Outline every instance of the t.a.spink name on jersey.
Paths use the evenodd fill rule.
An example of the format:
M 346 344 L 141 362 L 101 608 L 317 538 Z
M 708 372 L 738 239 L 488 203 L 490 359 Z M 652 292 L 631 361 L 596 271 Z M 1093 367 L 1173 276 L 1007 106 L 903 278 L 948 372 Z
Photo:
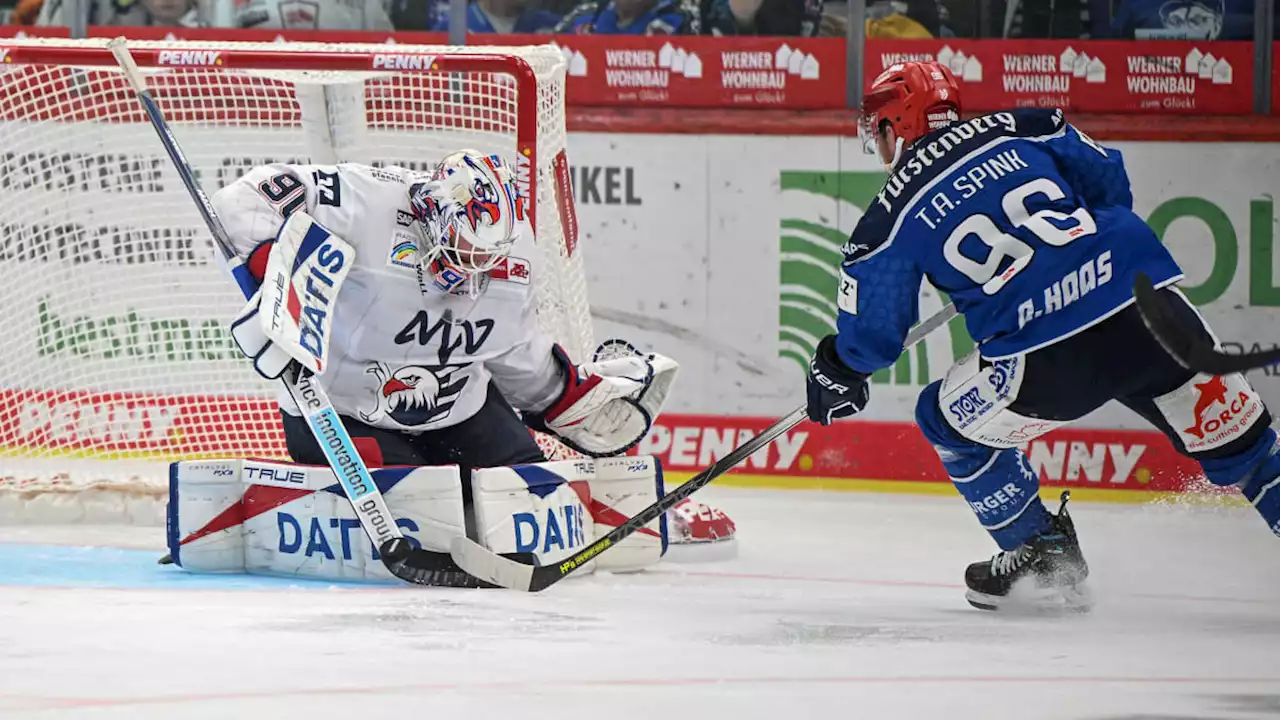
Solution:
M 926 206 L 911 215 L 924 222 L 931 230 L 935 230 L 948 214 L 956 210 L 964 201 L 978 194 L 988 181 L 999 179 L 1031 166 L 1018 153 L 1015 148 L 1001 152 L 968 169 L 953 181 L 949 187 L 945 186 L 931 197 Z
M 905 157 L 898 168 L 888 179 L 883 189 L 877 194 L 876 199 L 886 211 L 893 211 L 892 202 L 900 197 L 910 181 L 946 158 L 949 152 L 975 138 L 997 130 L 1013 133 L 1018 129 L 1014 114 L 1002 112 L 975 118 L 968 121 L 954 124 L 934 140 L 920 145 L 914 153 Z

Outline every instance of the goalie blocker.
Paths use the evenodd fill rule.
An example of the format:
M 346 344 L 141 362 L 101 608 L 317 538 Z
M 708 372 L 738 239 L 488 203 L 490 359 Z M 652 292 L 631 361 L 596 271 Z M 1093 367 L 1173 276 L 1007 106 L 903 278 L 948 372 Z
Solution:
M 172 463 L 166 535 L 172 561 L 188 571 L 245 573 L 347 581 L 395 581 L 378 557 L 329 467 L 249 460 L 199 460 Z M 664 494 L 660 461 L 648 456 L 569 460 L 476 470 L 471 473 L 474 524 L 469 532 L 458 466 L 390 467 L 370 471 L 402 533 L 412 546 L 446 553 L 454 536 L 467 536 L 496 553 L 533 555 L 539 565 L 554 564 L 574 554 Z M 667 550 L 665 517 L 651 524 L 593 563 L 594 568 L 616 572 L 638 571 L 657 562 Z

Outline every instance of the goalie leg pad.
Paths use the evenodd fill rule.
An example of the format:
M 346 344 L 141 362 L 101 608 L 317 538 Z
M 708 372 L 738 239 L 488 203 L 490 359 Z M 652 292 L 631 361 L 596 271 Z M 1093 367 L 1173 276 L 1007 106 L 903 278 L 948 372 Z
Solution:
M 196 572 L 238 572 L 332 580 L 391 580 L 330 468 L 247 460 L 179 461 L 170 467 L 170 499 L 167 521 L 169 550 L 175 564 Z M 464 534 L 461 486 L 457 466 L 371 469 L 371 473 L 408 541 L 414 546 L 447 553 L 452 537 Z
M 607 533 L 653 502 L 663 493 L 660 463 L 654 458 L 646 456 L 597 459 L 579 459 L 475 470 L 471 476 L 478 542 L 498 554 L 531 553 L 539 565 L 551 565 L 560 562 Z M 665 515 L 621 542 L 615 548 L 591 561 L 582 573 L 597 569 L 621 572 L 640 570 L 657 562 L 666 550 L 666 522 Z
M 557 563 L 584 548 L 593 538 L 593 521 L 588 509 L 591 495 L 589 481 L 595 474 L 595 464 L 589 460 L 567 460 L 473 470 L 471 480 L 477 542 L 498 554 L 531 553 L 539 565 L 547 565 Z
M 602 537 L 656 501 L 665 494 L 660 460 L 652 456 L 597 458 L 595 478 L 590 482 L 592 515 L 595 522 L 595 538 Z M 640 570 L 658 562 L 668 549 L 667 513 L 663 513 L 659 518 L 623 540 L 609 552 L 599 555 L 595 561 L 598 569 L 613 572 L 627 572 Z

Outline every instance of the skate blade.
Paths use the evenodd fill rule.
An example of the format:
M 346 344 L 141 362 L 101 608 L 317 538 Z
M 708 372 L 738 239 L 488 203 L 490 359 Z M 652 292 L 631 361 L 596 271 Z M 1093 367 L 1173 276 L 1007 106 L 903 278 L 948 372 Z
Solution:
M 1014 586 L 1009 595 L 1001 596 L 991 595 L 970 590 L 966 591 L 966 599 L 970 605 L 978 609 L 1009 614 L 1042 615 L 1056 615 L 1083 614 L 1091 611 L 1094 603 L 1092 593 L 1087 584 L 1049 588 L 1035 588 L 1033 583 L 1024 582 Z

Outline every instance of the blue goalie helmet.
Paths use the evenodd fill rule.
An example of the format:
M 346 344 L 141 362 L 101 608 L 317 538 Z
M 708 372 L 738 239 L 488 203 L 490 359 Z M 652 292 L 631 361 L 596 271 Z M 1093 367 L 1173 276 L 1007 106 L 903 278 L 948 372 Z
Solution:
M 412 184 L 409 191 L 411 208 L 422 236 L 419 251 L 421 285 L 446 292 L 468 292 L 474 295 L 482 288 L 481 276 L 504 263 L 520 235 L 525 215 L 524 199 L 518 192 L 510 165 L 498 155 L 485 155 L 475 150 L 462 150 L 446 157 L 437 167 L 429 181 Z

